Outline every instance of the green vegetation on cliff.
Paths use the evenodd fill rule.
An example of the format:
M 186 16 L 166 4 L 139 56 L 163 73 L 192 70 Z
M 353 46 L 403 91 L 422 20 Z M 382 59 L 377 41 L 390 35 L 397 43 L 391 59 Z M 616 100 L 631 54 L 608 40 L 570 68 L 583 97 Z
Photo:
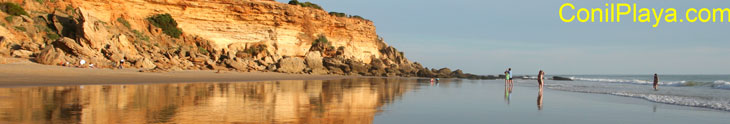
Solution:
M 306 2 L 302 3 L 297 0 L 290 0 L 288 3 L 288 4 L 293 5 L 298 5 L 304 7 L 309 7 L 321 10 L 323 10 L 324 9 L 320 6 L 316 4 L 310 2 Z M 330 15 L 338 17 L 343 17 L 354 18 L 364 20 L 370 21 L 360 16 L 356 15 L 349 15 L 345 13 L 337 12 L 329 12 Z
M 162 29 L 164 33 L 174 38 L 179 38 L 182 33 L 181 29 L 176 26 L 178 25 L 177 23 L 172 17 L 170 14 L 166 13 L 167 14 L 158 14 L 148 18 L 147 20 L 153 25 L 157 27 Z
M 131 24 L 126 20 L 120 17 L 118 19 L 117 17 L 117 22 L 121 23 L 122 25 L 128 28 L 131 28 Z
M 34 0 L 37 2 L 42 4 L 46 2 L 56 2 L 56 0 Z
M 330 15 L 338 17 L 347 17 L 347 14 L 338 12 L 329 12 Z
M 8 16 L 4 18 L 7 22 L 12 22 L 12 21 L 14 18 L 14 16 Z
M 24 27 L 20 26 L 15 26 L 15 29 L 21 31 L 25 32 L 28 30 Z
M 134 32 L 134 37 L 137 39 L 133 40 L 136 42 L 134 43 L 142 43 L 144 40 L 145 44 L 147 41 L 148 43 L 150 39 L 149 36 L 148 36 L 137 30 L 132 30 L 133 34 Z
M 8 2 L 2 2 L 4 3 L 0 3 L 0 10 L 4 11 L 4 12 L 9 14 L 10 15 L 17 16 L 24 15 L 28 15 L 28 14 L 23 8 L 18 5 L 14 3 Z
M 327 38 L 323 35 L 320 35 L 313 43 L 313 45 L 322 44 L 328 44 L 329 42 Z
M 267 46 L 263 44 L 258 44 L 253 46 L 252 46 L 249 48 L 244 50 L 244 52 L 252 56 L 255 56 L 260 54 L 266 52 Z
M 304 7 L 308 7 L 317 9 L 322 10 L 324 9 L 320 6 L 316 4 L 310 2 L 306 2 L 302 3 L 297 0 L 290 0 L 288 3 L 288 4 L 293 5 L 298 5 Z
M 364 20 L 368 20 L 360 16 L 356 15 L 347 15 L 346 13 L 336 12 L 329 12 L 329 16 L 330 15 L 338 17 L 343 17 L 352 18 Z
M 369 20 L 357 15 L 353 15 L 355 16 L 350 16 L 350 18 L 354 18 L 364 20 L 368 20 L 369 22 Z
M 334 55 L 336 52 L 335 48 L 329 40 L 324 35 L 320 35 L 318 38 L 313 41 L 309 51 L 319 51 L 327 55 Z
M 209 51 L 203 47 L 202 46 L 198 46 L 198 52 L 203 53 L 201 54 L 208 55 L 209 53 Z

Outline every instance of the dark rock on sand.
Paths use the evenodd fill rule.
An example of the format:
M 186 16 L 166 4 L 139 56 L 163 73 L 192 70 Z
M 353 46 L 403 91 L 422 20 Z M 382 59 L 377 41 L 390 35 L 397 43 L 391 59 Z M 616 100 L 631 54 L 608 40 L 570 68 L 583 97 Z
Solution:
M 553 76 L 553 80 L 561 80 L 568 81 L 572 81 L 572 79 L 570 78 L 557 76 Z

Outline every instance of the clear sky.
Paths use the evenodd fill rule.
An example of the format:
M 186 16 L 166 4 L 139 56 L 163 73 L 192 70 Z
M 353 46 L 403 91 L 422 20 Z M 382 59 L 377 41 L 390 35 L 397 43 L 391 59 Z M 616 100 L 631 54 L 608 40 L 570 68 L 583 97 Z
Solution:
M 633 23 L 631 17 L 625 15 L 621 23 L 566 23 L 561 21 L 558 15 L 558 9 L 565 2 L 573 3 L 577 8 L 604 8 L 605 3 L 618 1 L 600 0 L 581 1 L 577 0 L 460 0 L 438 1 L 403 0 L 310 0 L 320 5 L 326 10 L 358 15 L 374 21 L 378 33 L 389 44 L 404 52 L 410 60 L 419 62 L 427 67 L 461 69 L 466 72 L 478 74 L 499 74 L 510 66 L 516 74 L 535 74 L 540 68 L 551 74 L 730 74 L 730 23 L 671 23 L 661 22 L 656 28 L 652 27 L 653 23 Z M 706 0 L 696 1 L 674 0 L 643 0 L 641 1 L 620 1 L 627 3 L 637 3 L 639 8 L 677 8 L 679 18 L 684 19 L 684 13 L 687 8 L 730 8 L 730 0 Z M 285 3 L 289 0 L 276 0 Z

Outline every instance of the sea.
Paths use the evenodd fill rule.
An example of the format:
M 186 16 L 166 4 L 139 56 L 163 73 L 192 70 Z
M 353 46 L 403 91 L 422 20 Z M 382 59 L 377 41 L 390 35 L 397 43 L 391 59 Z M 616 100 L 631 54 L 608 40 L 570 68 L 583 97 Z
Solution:
M 724 111 L 730 111 L 730 75 L 659 75 L 659 86 L 658 90 L 653 90 L 653 75 L 555 75 L 558 76 L 572 78 L 575 81 L 548 81 L 544 87 L 551 89 L 566 91 L 587 93 L 606 94 L 626 97 L 630 97 L 647 100 L 652 102 L 686 106 L 706 108 Z

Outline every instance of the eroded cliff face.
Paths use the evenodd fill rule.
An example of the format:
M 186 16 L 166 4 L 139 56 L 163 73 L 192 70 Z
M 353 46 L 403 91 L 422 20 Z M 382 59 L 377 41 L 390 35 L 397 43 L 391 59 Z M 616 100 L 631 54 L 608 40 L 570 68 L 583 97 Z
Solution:
M 172 15 L 186 35 L 193 35 L 210 41 L 213 49 L 218 50 L 227 49 L 233 51 L 237 51 L 253 44 L 266 44 L 270 52 L 283 56 L 304 56 L 309 50 L 315 38 L 321 35 L 326 36 L 335 48 L 344 47 L 344 56 L 350 58 L 368 63 L 374 58 L 379 58 L 383 55 L 378 51 L 386 46 L 383 42 L 379 40 L 372 22 L 366 20 L 332 16 L 322 10 L 290 5 L 274 1 L 226 0 L 215 1 L 203 0 L 71 0 L 71 5 L 84 9 L 103 22 L 113 22 L 120 17 L 129 20 L 133 29 L 144 29 L 148 27 L 144 19 L 154 14 L 167 13 Z
M 483 78 L 476 75 L 456 73 L 439 72 L 408 60 L 403 53 L 388 45 L 376 33 L 373 22 L 363 19 L 333 16 L 323 10 L 270 1 L 248 0 L 65 0 L 46 1 L 15 0 L 0 0 L 0 2 L 16 4 L 28 11 L 28 15 L 11 15 L 6 12 L 1 12 L 0 29 L 0 57 L 5 56 L 30 59 L 42 64 L 83 67 L 112 68 L 139 68 L 143 71 L 197 70 L 239 71 L 246 72 L 253 71 L 320 74 L 387 76 L 456 77 Z M 149 18 L 168 13 L 175 21 L 182 33 L 179 37 L 168 35 L 168 31 L 154 24 Z

